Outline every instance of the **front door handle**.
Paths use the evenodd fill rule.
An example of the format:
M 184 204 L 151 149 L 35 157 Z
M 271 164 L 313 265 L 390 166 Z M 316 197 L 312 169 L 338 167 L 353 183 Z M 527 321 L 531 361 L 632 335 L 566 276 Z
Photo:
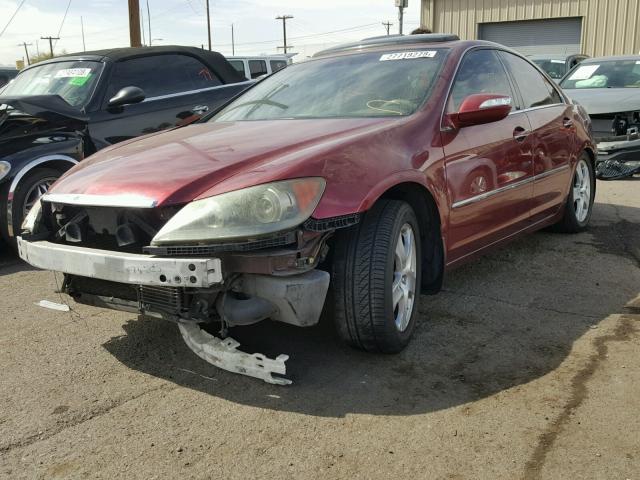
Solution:
M 569 128 L 573 127 L 573 122 L 570 118 L 566 117 L 563 120 L 563 125 L 565 128 Z
M 514 139 L 518 142 L 522 142 L 525 141 L 529 134 L 529 132 L 524 128 L 519 126 L 514 129 L 513 134 Z
M 191 112 L 198 115 L 202 115 L 208 111 L 209 109 L 210 108 L 206 105 L 199 105 L 192 108 Z

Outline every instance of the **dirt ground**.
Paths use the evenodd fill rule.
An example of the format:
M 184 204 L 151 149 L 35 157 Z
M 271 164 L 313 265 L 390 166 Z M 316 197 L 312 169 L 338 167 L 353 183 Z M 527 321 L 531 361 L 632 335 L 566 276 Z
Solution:
M 2 254 L 0 274 L 0 478 L 136 478 L 231 479 L 264 478 L 572 479 L 638 479 L 640 462 L 640 181 L 600 182 L 591 230 L 569 236 L 544 232 L 531 235 L 449 274 L 442 294 L 421 297 L 421 319 L 411 346 L 399 356 L 378 356 L 357 352 L 338 344 L 328 324 L 305 330 L 268 323 L 232 332 L 246 349 L 274 355 L 287 352 L 292 387 L 280 387 L 218 370 L 197 358 L 182 342 L 175 324 L 77 305 L 75 314 L 52 311 L 33 305 L 42 298 L 60 302 L 53 273 L 31 269 L 11 255 Z

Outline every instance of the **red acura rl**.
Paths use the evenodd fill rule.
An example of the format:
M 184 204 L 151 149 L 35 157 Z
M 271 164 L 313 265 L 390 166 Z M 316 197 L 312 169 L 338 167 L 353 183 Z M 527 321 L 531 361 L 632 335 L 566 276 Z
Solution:
M 28 214 L 18 243 L 20 256 L 32 265 L 64 273 L 63 290 L 78 302 L 141 313 L 177 322 L 188 345 L 201 357 L 223 368 L 281 384 L 286 355 L 273 359 L 241 352 L 228 329 L 269 319 L 303 327 L 316 324 L 324 308 L 330 313 L 343 340 L 356 347 L 371 352 L 398 352 L 408 344 L 418 317 L 416 296 L 437 293 L 449 269 L 519 235 L 549 226 L 565 232 L 581 232 L 589 223 L 595 191 L 594 164 L 596 153 L 588 114 L 570 100 L 539 68 L 517 53 L 494 43 L 458 40 L 453 34 L 379 37 L 327 50 L 265 78 L 199 123 L 112 146 L 83 161 L 61 178 Z

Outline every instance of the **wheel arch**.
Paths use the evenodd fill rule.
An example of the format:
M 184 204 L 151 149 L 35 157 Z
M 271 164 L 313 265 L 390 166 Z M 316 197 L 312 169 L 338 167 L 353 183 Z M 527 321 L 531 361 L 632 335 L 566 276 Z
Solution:
M 405 201 L 414 209 L 420 225 L 422 249 L 422 293 L 435 294 L 441 289 L 445 262 L 445 253 L 441 221 L 441 213 L 434 197 L 428 188 L 421 184 L 414 182 L 403 182 L 389 188 L 377 199 L 391 199 Z
M 48 155 L 36 158 L 26 163 L 13 177 L 8 189 L 6 207 L 6 214 L 7 234 L 12 239 L 15 235 L 13 229 L 13 200 L 16 189 L 25 176 L 35 169 L 41 167 L 53 168 L 63 173 L 70 168 L 77 164 L 78 160 L 66 155 L 60 154 Z

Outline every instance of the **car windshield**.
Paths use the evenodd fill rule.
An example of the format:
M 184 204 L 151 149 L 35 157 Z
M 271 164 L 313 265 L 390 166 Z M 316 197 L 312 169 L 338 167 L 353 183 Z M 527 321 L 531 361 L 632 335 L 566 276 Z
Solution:
M 428 98 L 448 51 L 444 49 L 422 49 L 413 51 L 380 52 L 349 55 L 308 61 L 290 66 L 265 79 L 239 97 L 211 119 L 211 121 L 233 121 L 312 118 L 357 117 L 380 117 L 410 115 Z
M 640 56 L 638 59 L 624 60 L 612 60 L 597 62 L 583 63 L 574 68 L 561 83 L 561 87 L 567 89 L 602 88 L 640 88 Z
M 98 62 L 86 61 L 60 61 L 62 62 L 49 63 L 32 67 L 18 75 L 2 92 L 2 96 L 35 95 L 45 95 L 49 94 L 61 96 L 66 102 L 75 107 L 84 107 L 88 102 L 92 94 L 102 68 L 102 64 Z
M 537 65 L 543 70 L 553 79 L 559 79 L 563 77 L 566 72 L 566 61 L 559 59 L 534 59 L 533 62 Z

